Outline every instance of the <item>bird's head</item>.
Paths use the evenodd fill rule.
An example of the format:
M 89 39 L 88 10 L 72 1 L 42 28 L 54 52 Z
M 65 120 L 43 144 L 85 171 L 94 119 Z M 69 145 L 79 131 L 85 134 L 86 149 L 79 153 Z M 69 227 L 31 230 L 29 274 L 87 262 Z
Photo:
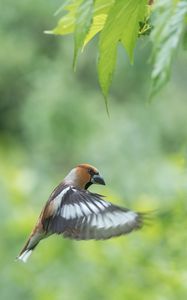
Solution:
M 105 182 L 101 175 L 100 175 L 98 170 L 94 167 L 88 164 L 80 164 L 69 172 L 69 173 L 65 178 L 64 180 L 65 184 L 72 185 L 79 188 L 84 189 L 88 189 L 89 186 L 93 184 L 98 184 L 105 185 Z

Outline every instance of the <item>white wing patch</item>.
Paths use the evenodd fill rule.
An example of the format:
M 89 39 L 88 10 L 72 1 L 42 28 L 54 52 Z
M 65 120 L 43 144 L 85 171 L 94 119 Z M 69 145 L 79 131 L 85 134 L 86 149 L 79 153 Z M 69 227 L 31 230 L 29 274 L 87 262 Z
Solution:
M 83 213 L 80 206 L 78 205 L 80 204 L 75 203 L 74 205 L 76 214 L 76 218 L 77 216 L 78 218 L 83 216 Z
M 68 187 L 63 190 L 62 191 L 62 192 L 55 197 L 53 201 L 54 209 L 57 211 L 60 206 L 61 206 L 61 202 L 63 197 L 68 191 L 71 187 Z
M 108 202 L 106 202 L 102 200 L 101 200 L 97 202 L 97 206 L 102 210 L 107 207 L 111 206 L 112 205 Z
M 89 207 L 92 213 L 93 210 L 93 213 L 97 214 L 99 212 L 99 208 L 97 206 L 90 202 L 87 202 L 88 207 Z
M 81 208 L 81 210 L 83 213 L 83 215 L 87 215 L 86 216 L 90 214 L 91 212 L 89 208 L 88 209 L 87 205 L 82 202 L 79 203 L 79 204 Z
M 100 200 L 101 204 L 105 207 L 107 207 L 111 206 L 111 203 L 107 202 L 103 200 Z M 98 201 L 98 203 L 99 203 L 99 202 Z
M 74 206 L 72 204 L 68 204 L 67 206 L 66 204 L 66 214 L 65 218 L 67 219 L 71 219 L 74 218 L 75 212 Z
M 130 224 L 134 222 L 137 216 L 137 214 L 133 212 L 129 211 L 130 212 L 125 212 L 119 211 L 121 212 L 108 212 L 105 214 L 104 215 L 100 214 L 97 216 L 94 215 L 92 218 L 90 225 L 93 227 L 109 229 L 109 228 L 114 227 L 123 226 L 127 224 Z
M 64 204 L 61 212 L 61 216 L 66 219 L 68 220 L 70 219 L 79 218 L 84 216 L 88 216 L 92 214 L 98 214 L 106 209 L 106 207 L 110 206 L 112 204 L 108 203 L 105 203 L 103 200 L 101 204 L 99 201 L 95 203 L 90 201 L 89 201 L 86 203 L 85 203 L 81 201 L 78 203 L 79 202 L 71 204 Z
M 90 225 L 93 227 L 102 228 L 111 227 L 111 224 L 107 223 L 111 220 L 109 220 L 105 217 L 107 216 L 97 215 L 99 216 L 94 215 L 92 218 Z

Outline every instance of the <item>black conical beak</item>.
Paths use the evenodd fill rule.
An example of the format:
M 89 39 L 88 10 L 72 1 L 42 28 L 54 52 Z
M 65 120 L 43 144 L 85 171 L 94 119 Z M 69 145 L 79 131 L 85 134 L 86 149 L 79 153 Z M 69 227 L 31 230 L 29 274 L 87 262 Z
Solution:
M 94 185 L 95 184 L 105 185 L 105 182 L 103 178 L 99 175 L 93 175 L 91 181 Z

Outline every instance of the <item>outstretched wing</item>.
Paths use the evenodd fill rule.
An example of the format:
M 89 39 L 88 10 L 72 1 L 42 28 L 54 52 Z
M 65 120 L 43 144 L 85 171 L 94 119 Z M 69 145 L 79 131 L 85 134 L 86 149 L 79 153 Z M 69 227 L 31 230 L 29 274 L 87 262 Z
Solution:
M 53 199 L 52 201 L 56 209 L 55 214 L 46 219 L 43 224 L 45 230 L 49 233 L 63 234 L 63 236 L 73 239 L 81 240 L 96 239 L 96 240 L 103 239 L 107 239 L 115 236 L 119 236 L 130 232 L 133 230 L 141 228 L 143 224 L 143 215 L 115 205 L 103 199 L 100 195 L 92 193 L 88 191 L 80 190 L 73 188 L 67 188 L 60 199 L 60 195 Z

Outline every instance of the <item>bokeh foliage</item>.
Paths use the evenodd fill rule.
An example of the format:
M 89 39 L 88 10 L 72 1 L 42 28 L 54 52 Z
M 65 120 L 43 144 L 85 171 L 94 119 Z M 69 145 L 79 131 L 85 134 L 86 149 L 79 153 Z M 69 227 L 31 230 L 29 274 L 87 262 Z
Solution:
M 123 46 L 129 57 L 132 64 L 134 60 L 134 52 L 138 38 L 143 39 L 144 44 L 151 39 L 151 51 L 150 60 L 152 67 L 150 97 L 151 98 L 162 88 L 169 79 L 172 65 L 177 49 L 180 47 L 182 40 L 185 45 L 185 34 L 187 23 L 187 0 L 96 0 L 65 0 L 57 13 L 62 15 L 56 27 L 51 31 L 46 31 L 46 33 L 61 35 L 73 34 L 74 38 L 74 60 L 73 65 L 75 66 L 78 53 L 82 49 L 97 35 L 99 36 L 98 49 L 99 56 L 98 63 L 98 75 L 99 83 L 107 104 L 107 97 L 115 68 L 117 57 L 117 50 L 120 43 Z
M 76 74 L 71 70 L 72 42 L 68 37 L 62 39 L 42 34 L 44 30 L 55 25 L 56 20 L 52 20 L 51 16 L 61 1 L 18 1 L 2 0 L 0 14 L 1 29 L 0 68 L 0 224 L 1 237 L 0 258 L 0 299 L 78 300 L 97 299 L 165 300 L 187 299 L 186 248 L 187 241 L 186 226 L 187 200 L 186 152 L 187 120 L 186 84 L 187 66 L 185 54 L 180 52 L 174 67 L 174 74 L 171 82 L 162 94 L 149 105 L 145 100 L 150 84 L 148 78 L 151 71 L 149 65 L 145 63 L 150 52 L 150 45 L 146 45 L 140 40 L 137 46 L 134 69 L 130 66 L 122 48 L 118 51 L 119 58 L 111 94 L 110 105 L 111 117 L 107 117 L 99 90 L 94 66 L 96 46 L 94 40 L 80 59 Z M 107 241 L 73 242 L 55 236 L 43 241 L 26 265 L 16 262 L 15 258 L 23 244 L 51 190 L 76 163 L 88 162 L 94 165 L 101 171 L 107 183 L 107 187 L 101 188 L 95 185 L 92 190 L 104 194 L 112 201 L 133 209 L 144 211 L 158 208 L 158 213 L 153 218 L 152 223 L 141 231 L 128 236 Z

